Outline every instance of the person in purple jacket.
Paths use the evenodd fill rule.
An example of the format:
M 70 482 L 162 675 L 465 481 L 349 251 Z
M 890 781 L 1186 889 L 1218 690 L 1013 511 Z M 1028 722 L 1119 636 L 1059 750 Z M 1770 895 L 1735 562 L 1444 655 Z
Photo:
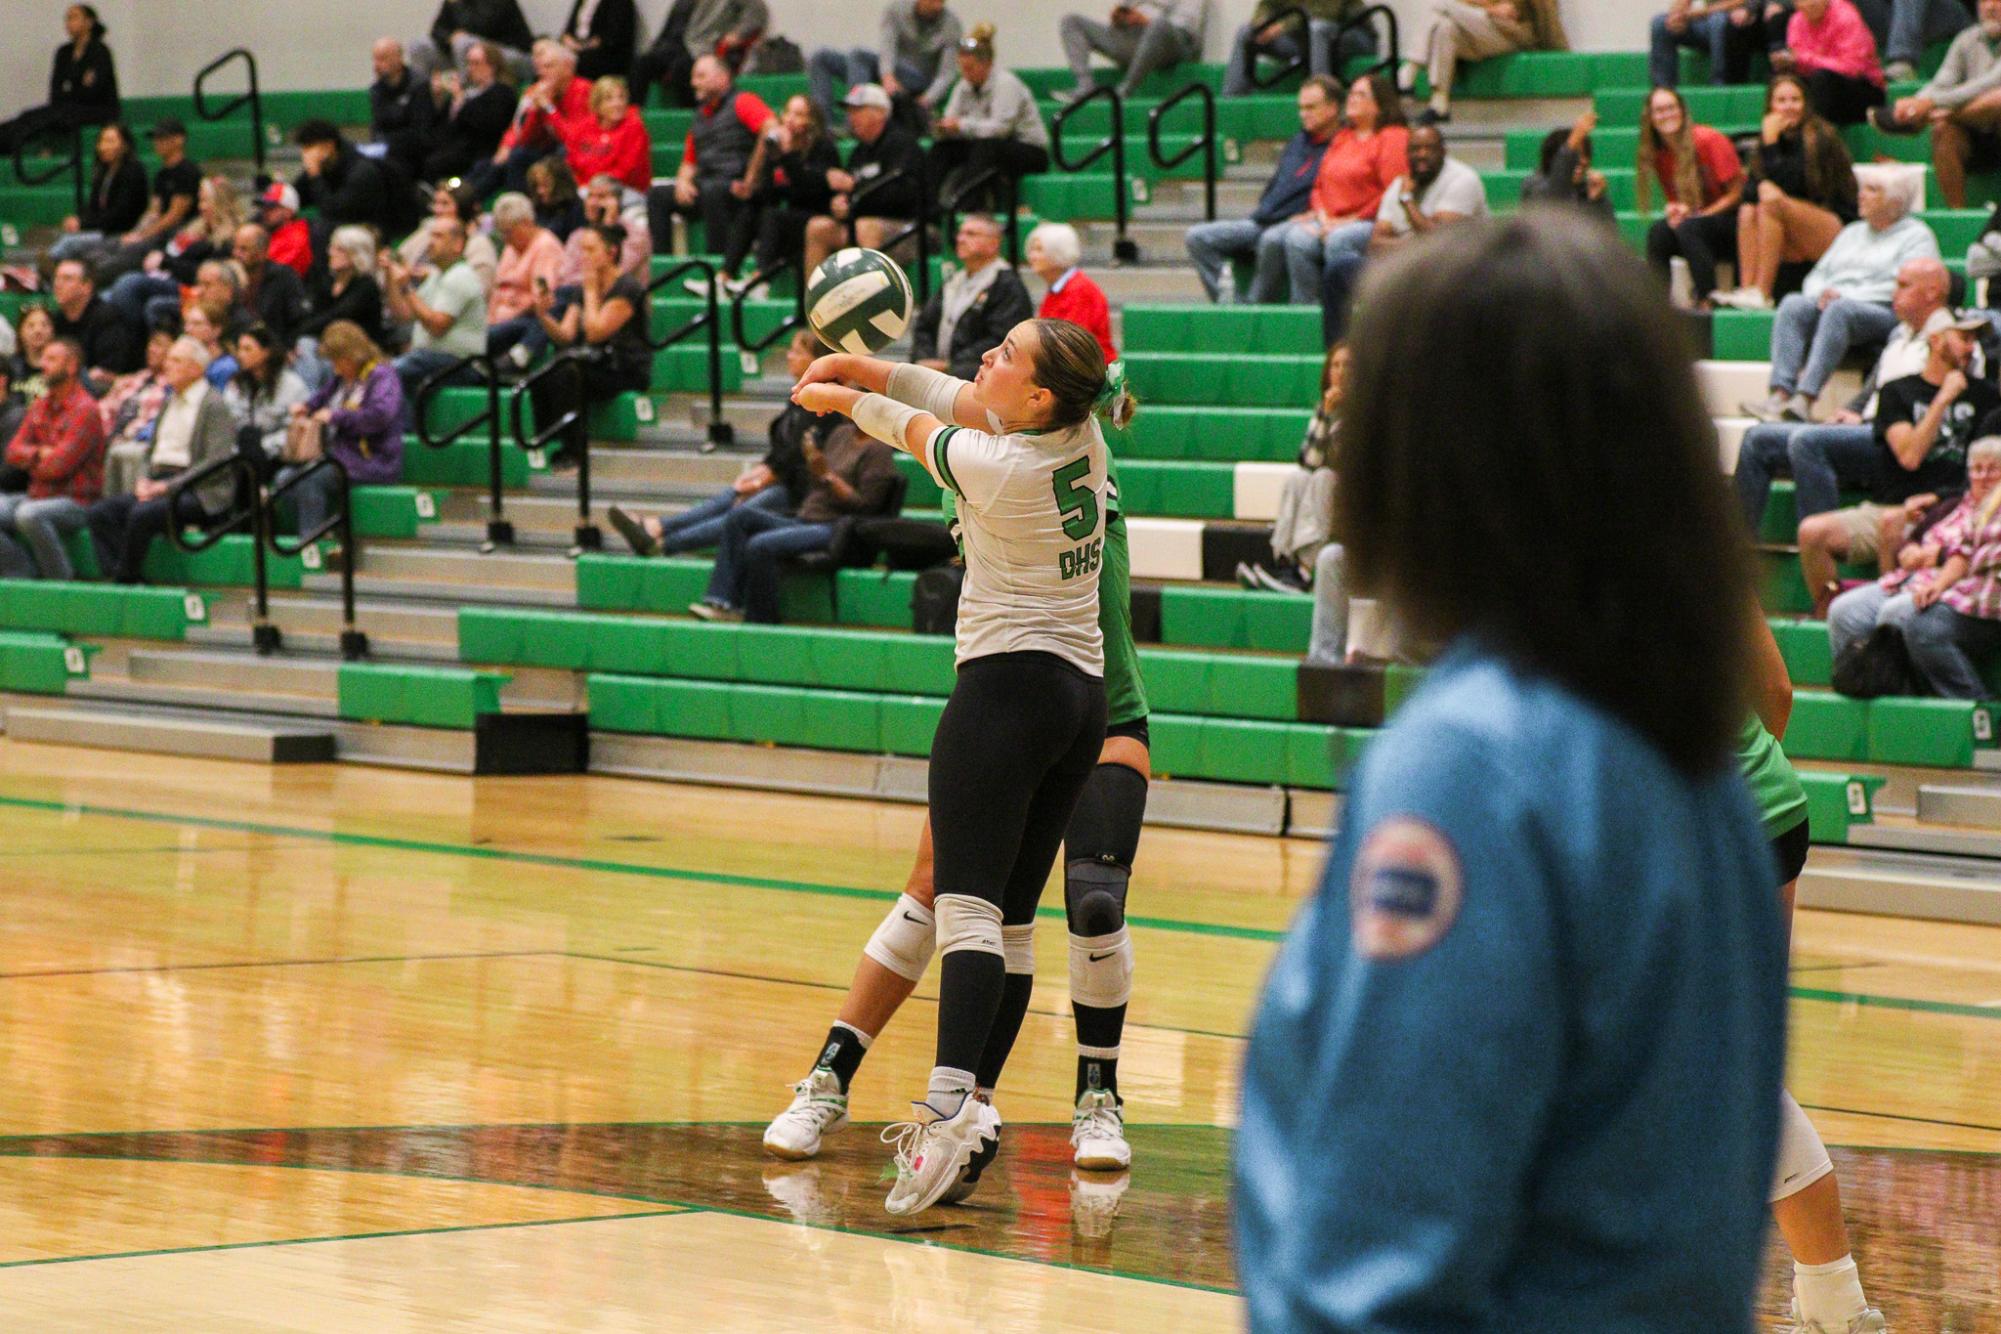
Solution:
M 322 423 L 324 455 L 337 463 L 353 484 L 388 483 L 401 478 L 405 409 L 403 390 L 393 362 L 355 322 L 340 320 L 329 324 L 321 336 L 320 353 L 333 370 L 333 377 L 303 403 L 292 408 L 294 418 L 313 417 Z M 298 532 L 312 533 L 326 519 L 337 484 L 332 470 L 320 470 L 290 493 L 295 502 Z M 280 486 L 304 470 L 305 465 L 293 465 L 280 472 L 276 484 Z

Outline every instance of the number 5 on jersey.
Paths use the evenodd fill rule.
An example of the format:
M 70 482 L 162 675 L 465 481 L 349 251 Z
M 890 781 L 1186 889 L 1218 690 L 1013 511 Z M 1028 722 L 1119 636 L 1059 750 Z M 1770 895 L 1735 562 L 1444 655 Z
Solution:
M 1085 455 L 1055 471 L 1052 476 L 1052 485 L 1065 535 L 1074 541 L 1083 541 L 1096 533 L 1099 517 L 1099 504 L 1096 496 L 1088 487 L 1078 484 L 1090 472 L 1091 460 Z M 1101 564 L 1102 538 L 1060 554 L 1059 563 L 1060 578 L 1066 581 L 1088 575 L 1096 571 Z

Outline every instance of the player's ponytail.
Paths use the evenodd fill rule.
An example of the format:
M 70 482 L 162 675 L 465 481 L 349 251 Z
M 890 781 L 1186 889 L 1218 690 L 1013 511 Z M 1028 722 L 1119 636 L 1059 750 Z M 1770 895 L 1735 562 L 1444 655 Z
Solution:
M 1096 336 L 1073 321 L 1037 318 L 1033 322 L 1039 342 L 1034 381 L 1053 395 L 1049 424 L 1057 428 L 1074 427 L 1097 415 L 1115 429 L 1124 429 L 1135 417 L 1139 404 L 1127 386 L 1122 361 L 1107 366 Z

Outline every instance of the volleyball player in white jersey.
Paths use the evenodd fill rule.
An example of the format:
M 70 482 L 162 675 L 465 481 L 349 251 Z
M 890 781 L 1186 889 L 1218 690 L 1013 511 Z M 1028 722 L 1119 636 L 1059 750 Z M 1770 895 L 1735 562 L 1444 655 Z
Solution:
M 872 436 L 912 453 L 957 500 L 966 568 L 957 621 L 957 680 L 934 737 L 929 776 L 940 994 L 936 1064 L 914 1121 L 883 1132 L 896 1146 L 897 1178 L 885 1202 L 891 1214 L 915 1214 L 940 1200 L 975 1157 L 996 1145 L 1001 1120 L 975 1089 L 996 1080 L 1026 1014 L 1033 977 L 1032 944 L 1036 908 L 1078 796 L 1096 763 L 1107 720 L 1097 583 L 1103 556 L 1108 452 L 1094 417 L 1106 392 L 1106 364 L 1093 336 L 1067 321 L 1033 320 L 1016 326 L 969 383 L 923 368 L 849 356 L 822 357 L 801 380 L 793 399 L 811 412 L 843 412 Z

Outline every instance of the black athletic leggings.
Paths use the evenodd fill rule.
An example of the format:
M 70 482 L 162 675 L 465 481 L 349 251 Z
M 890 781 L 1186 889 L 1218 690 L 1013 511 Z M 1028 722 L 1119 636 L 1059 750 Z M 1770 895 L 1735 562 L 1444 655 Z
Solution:
M 982 656 L 963 665 L 934 737 L 928 772 L 936 893 L 974 896 L 1001 906 L 1007 924 L 1031 923 L 1079 794 L 1096 764 L 1105 730 L 1106 700 L 1102 678 L 1090 676 L 1061 658 L 1040 651 Z

